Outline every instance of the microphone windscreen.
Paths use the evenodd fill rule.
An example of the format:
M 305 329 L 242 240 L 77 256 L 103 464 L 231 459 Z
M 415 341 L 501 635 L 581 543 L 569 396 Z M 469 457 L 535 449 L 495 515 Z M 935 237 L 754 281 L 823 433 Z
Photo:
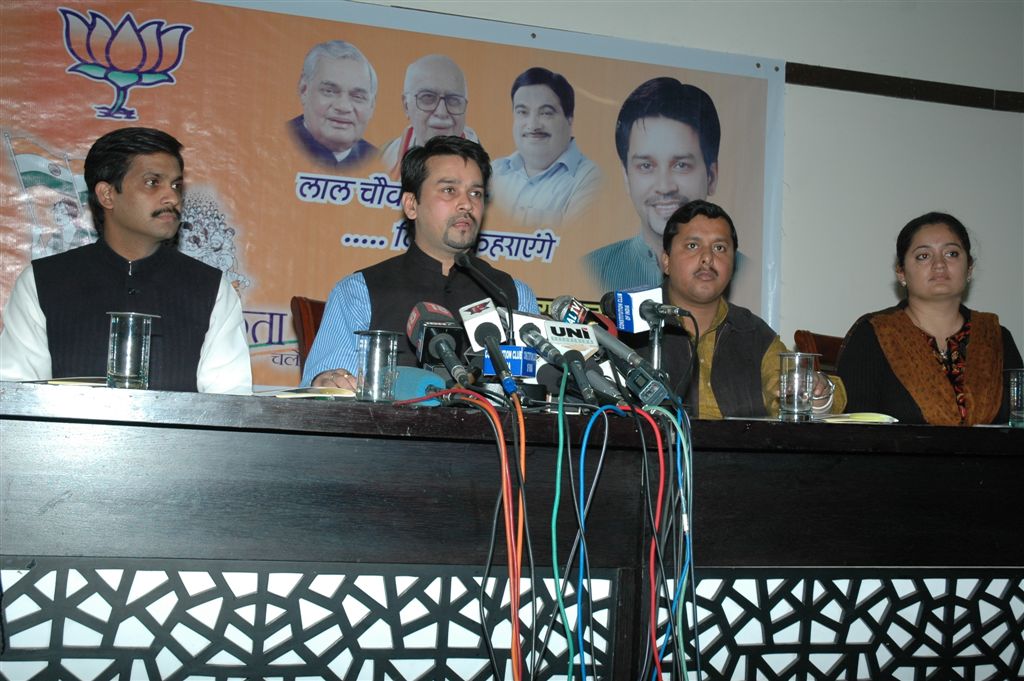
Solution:
M 617 312 L 616 307 L 617 303 L 616 299 L 616 295 L 614 291 L 608 291 L 602 297 L 600 303 L 602 313 L 614 321 L 617 321 Z

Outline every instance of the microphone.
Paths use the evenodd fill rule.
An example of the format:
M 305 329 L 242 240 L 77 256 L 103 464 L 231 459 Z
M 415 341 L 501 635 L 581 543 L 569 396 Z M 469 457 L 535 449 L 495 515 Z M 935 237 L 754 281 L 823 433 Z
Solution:
M 659 404 L 669 398 L 671 393 L 665 386 L 663 372 L 657 370 L 635 350 L 627 346 L 602 328 L 595 325 L 594 329 L 599 345 L 625 366 L 626 384 L 645 405 Z
M 442 306 L 428 302 L 420 302 L 414 306 L 407 321 L 406 332 L 410 342 L 417 348 L 417 359 L 421 364 L 428 359 L 440 360 L 448 370 L 454 380 L 463 387 L 468 387 L 471 383 L 469 371 L 459 359 L 456 350 L 458 345 L 454 337 L 463 334 L 461 326 L 456 322 L 452 313 Z
M 397 366 L 396 370 L 395 383 L 395 401 L 402 401 L 417 398 L 446 389 L 445 380 L 440 376 L 429 370 L 406 366 Z M 438 397 L 416 403 L 417 406 L 432 407 L 442 404 Z
M 692 317 L 689 311 L 679 307 L 667 304 L 655 302 L 654 300 L 646 300 L 641 303 L 639 308 L 641 316 L 650 324 L 656 323 L 659 320 L 664 320 L 675 321 L 679 317 Z
M 617 329 L 615 323 L 606 316 L 592 311 L 583 303 L 574 297 L 567 295 L 557 297 L 553 300 L 549 309 L 553 319 L 570 324 L 582 324 L 591 325 L 598 324 L 617 337 Z
M 505 327 L 505 321 L 496 308 L 492 299 L 485 298 L 478 301 L 459 308 L 459 313 L 473 350 L 480 351 L 484 349 L 483 343 L 479 340 L 480 336 L 477 335 L 477 329 L 483 324 L 488 323 L 498 328 Z
M 589 367 L 597 365 L 592 359 L 583 364 L 585 370 L 584 375 L 587 381 L 584 385 L 589 385 L 594 391 L 598 403 L 605 404 L 609 403 L 618 404 L 621 396 L 612 384 L 597 371 Z M 548 364 L 537 370 L 537 383 L 543 386 L 551 395 L 557 395 L 559 391 L 565 366 L 561 368 Z M 583 392 L 570 368 L 569 375 L 574 378 L 569 383 L 570 393 L 582 396 Z M 590 404 L 596 404 L 590 398 L 582 398 Z M 611 385 L 611 393 L 607 389 L 607 385 Z M 599 388 L 596 381 L 602 381 Z M 571 363 L 566 364 L 571 367 Z
M 690 316 L 689 312 L 676 306 L 662 304 L 662 288 L 651 288 L 631 289 L 620 291 L 611 291 L 604 294 L 601 300 L 602 311 L 614 320 L 618 330 L 630 333 L 640 333 L 649 331 L 651 327 L 667 320 L 678 324 L 677 316 Z
M 586 371 L 586 375 L 595 391 L 604 401 L 621 406 L 626 406 L 628 403 L 615 384 L 606 377 L 599 370 L 588 363 Z
M 477 342 L 486 347 L 487 351 L 503 389 L 508 396 L 516 393 L 516 384 L 508 365 L 501 351 L 500 344 L 501 332 L 497 326 L 490 322 L 484 322 L 477 327 L 474 335 Z
M 588 377 L 584 359 L 581 353 L 577 350 L 571 350 L 565 353 L 564 358 L 570 372 L 584 400 L 591 404 L 597 404 L 597 399 L 595 390 Z
M 491 297 L 500 301 L 508 312 L 508 320 L 501 319 L 506 338 L 513 343 L 512 324 L 512 307 L 505 292 L 480 270 L 472 261 L 467 252 L 463 251 L 455 255 L 454 261 L 457 266 L 465 270 Z
M 523 325 L 519 330 L 519 336 L 523 343 L 536 350 L 542 359 L 548 363 L 560 367 L 565 363 L 566 359 L 558 349 L 550 342 L 544 336 L 534 323 L 530 322 Z

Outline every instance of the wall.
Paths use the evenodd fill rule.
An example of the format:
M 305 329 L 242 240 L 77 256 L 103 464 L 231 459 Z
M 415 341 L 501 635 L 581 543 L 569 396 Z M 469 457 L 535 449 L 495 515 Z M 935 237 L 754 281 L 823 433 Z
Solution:
M 786 86 L 785 109 L 782 275 L 779 332 L 788 344 L 799 327 L 842 336 L 857 315 L 895 303 L 893 266 L 895 237 L 903 223 L 929 210 L 945 210 L 964 220 L 975 240 L 976 273 L 968 301 L 972 307 L 996 312 L 1020 345 L 1024 344 L 1024 116 L 797 86 Z M 778 59 L 896 76 L 1024 92 L 1024 3 L 1015 1 L 945 2 L 776 2 L 737 0 L 728 2 L 625 2 L 404 0 L 400 3 L 369 0 L 375 4 L 393 5 L 434 12 Z

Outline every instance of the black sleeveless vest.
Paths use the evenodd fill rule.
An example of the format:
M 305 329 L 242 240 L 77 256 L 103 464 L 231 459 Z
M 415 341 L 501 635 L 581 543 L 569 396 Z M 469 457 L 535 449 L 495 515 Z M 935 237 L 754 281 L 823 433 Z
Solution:
M 400 332 L 403 338 L 399 340 L 398 365 L 417 366 L 415 348 L 406 336 L 406 324 L 413 307 L 420 302 L 432 302 L 446 307 L 460 324 L 458 308 L 492 296 L 461 268 L 452 267 L 447 277 L 442 274 L 440 263 L 424 253 L 413 242 L 405 253 L 362 270 L 369 293 L 371 308 L 370 329 Z M 517 309 L 519 302 L 513 278 L 474 256 L 473 263 L 506 294 L 510 305 Z M 501 301 L 495 301 L 495 305 L 502 306 Z
M 196 372 L 221 276 L 220 271 L 183 254 L 169 246 L 161 246 L 152 256 L 134 261 L 125 260 L 101 240 L 93 244 L 34 261 L 32 265 L 41 309 L 46 319 L 48 343 L 54 377 L 105 376 L 109 333 L 109 312 L 141 312 L 161 316 L 153 320 L 150 368 L 150 388 L 160 390 L 197 391 Z
M 723 416 L 734 417 L 768 417 L 762 393 L 761 366 L 764 355 L 777 335 L 765 322 L 745 308 L 729 304 L 726 317 L 717 332 L 711 370 L 711 383 L 718 406 Z M 684 333 L 675 327 L 666 326 L 663 344 L 663 368 L 671 375 L 670 387 L 684 398 L 685 403 L 696 407 L 699 403 L 699 383 L 693 363 L 691 347 Z

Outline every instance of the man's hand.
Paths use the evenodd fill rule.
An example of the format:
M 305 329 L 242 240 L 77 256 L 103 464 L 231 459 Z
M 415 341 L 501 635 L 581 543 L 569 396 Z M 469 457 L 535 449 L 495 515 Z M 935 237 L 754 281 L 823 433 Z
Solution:
M 319 373 L 310 384 L 315 387 L 333 387 L 349 389 L 354 391 L 356 388 L 356 378 L 348 371 L 341 368 Z
M 832 408 L 835 385 L 829 377 L 823 371 L 816 371 L 812 391 L 813 407 L 814 411 L 819 413 L 827 411 Z

